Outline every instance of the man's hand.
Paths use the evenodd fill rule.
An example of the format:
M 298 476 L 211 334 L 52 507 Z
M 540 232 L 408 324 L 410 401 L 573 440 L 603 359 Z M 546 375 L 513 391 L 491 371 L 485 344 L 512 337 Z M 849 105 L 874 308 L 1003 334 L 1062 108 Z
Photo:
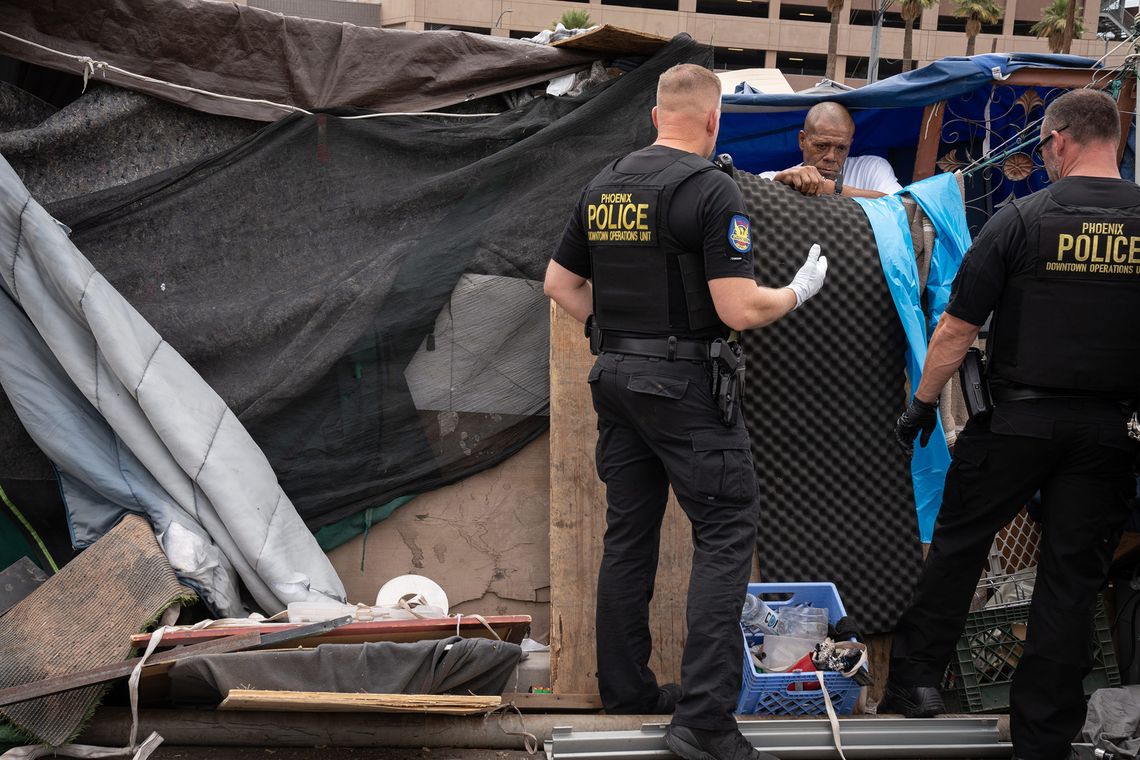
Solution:
M 819 244 L 813 244 L 804 263 L 798 271 L 792 281 L 787 287 L 796 294 L 796 308 L 820 291 L 825 279 L 827 270 L 827 258 L 820 255 L 820 248 Z
M 928 403 L 914 397 L 907 409 L 896 421 L 895 432 L 896 440 L 904 453 L 912 454 L 915 437 L 921 432 L 920 446 L 926 446 L 935 428 L 937 420 L 937 403 Z
M 778 172 L 773 178 L 773 181 L 780 182 L 793 188 L 805 195 L 814 196 L 829 194 L 833 194 L 835 188 L 834 181 L 823 176 L 815 166 L 805 165 Z

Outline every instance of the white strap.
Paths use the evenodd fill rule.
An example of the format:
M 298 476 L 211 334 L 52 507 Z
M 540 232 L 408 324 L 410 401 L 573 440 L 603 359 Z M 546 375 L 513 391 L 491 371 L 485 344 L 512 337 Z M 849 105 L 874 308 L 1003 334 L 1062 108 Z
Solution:
M 835 746 L 841 760 L 846 760 L 843 750 L 841 740 L 841 731 L 840 724 L 826 685 L 824 672 L 817 670 L 815 674 L 820 686 L 825 702 L 826 709 L 831 728 L 833 740 Z
M 538 737 L 526 730 L 524 717 L 518 707 L 512 702 L 508 702 L 487 713 L 484 720 L 497 713 L 499 718 L 499 727 L 507 735 L 522 737 L 526 752 L 530 755 L 536 754 L 539 743 Z M 512 710 L 518 717 L 521 730 L 515 731 L 508 730 L 503 724 L 504 717 L 509 716 Z
M 465 617 L 473 618 L 481 623 L 497 640 L 502 641 L 502 639 L 499 635 L 483 616 L 478 614 L 470 614 Z M 456 613 L 456 636 L 460 636 L 460 624 L 461 620 L 464 616 L 462 613 Z

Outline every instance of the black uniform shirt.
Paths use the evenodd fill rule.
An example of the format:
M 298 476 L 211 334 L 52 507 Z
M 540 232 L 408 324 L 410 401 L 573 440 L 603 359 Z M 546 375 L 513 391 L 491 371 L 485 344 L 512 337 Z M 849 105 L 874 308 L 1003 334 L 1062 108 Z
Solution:
M 689 251 L 703 251 L 707 280 L 729 277 L 754 278 L 750 224 L 741 192 L 733 179 L 722 171 L 704 171 L 687 179 L 677 188 L 668 211 L 669 230 Z M 584 278 L 591 278 L 590 256 L 586 233 L 583 226 L 583 192 L 566 227 L 553 259 L 562 266 Z M 650 146 L 630 154 L 618 162 L 617 170 L 630 173 L 646 173 L 660 170 L 676 160 L 683 151 L 663 146 Z
M 982 325 L 999 301 L 1004 284 L 1010 275 L 1033 270 L 1036 252 L 1027 251 L 1025 222 L 1016 206 L 1010 203 L 997 212 L 983 227 L 967 252 L 952 287 L 951 297 L 946 312 L 973 325 Z M 1140 186 L 1117 179 L 1073 176 L 1060 179 L 1052 185 L 1050 191 L 1054 200 L 1064 206 L 1103 208 L 1120 208 L 1140 205 Z

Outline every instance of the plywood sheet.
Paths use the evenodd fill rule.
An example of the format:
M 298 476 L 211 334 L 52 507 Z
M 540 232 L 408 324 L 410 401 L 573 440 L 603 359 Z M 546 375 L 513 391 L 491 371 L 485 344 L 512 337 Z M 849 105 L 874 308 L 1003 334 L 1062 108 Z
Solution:
M 600 564 L 605 523 L 605 491 L 595 469 L 596 419 L 586 378 L 593 361 L 580 324 L 552 303 L 551 321 L 550 548 L 551 597 L 551 659 L 552 683 L 555 693 L 597 693 L 594 621 L 597 571 Z M 672 496 L 663 526 L 655 596 L 651 609 L 651 628 L 654 647 L 650 665 L 661 683 L 679 680 L 681 654 L 686 633 L 685 606 L 692 551 L 689 524 Z
M 345 586 L 350 602 L 374 603 L 379 588 L 391 578 L 406 574 L 425 575 L 439 584 L 447 594 L 453 613 L 492 615 L 530 615 L 534 620 L 533 636 L 544 641 L 548 631 L 549 544 L 548 537 L 549 481 L 548 437 L 543 435 L 501 464 L 449 486 L 414 498 L 368 532 L 331 551 L 328 555 Z

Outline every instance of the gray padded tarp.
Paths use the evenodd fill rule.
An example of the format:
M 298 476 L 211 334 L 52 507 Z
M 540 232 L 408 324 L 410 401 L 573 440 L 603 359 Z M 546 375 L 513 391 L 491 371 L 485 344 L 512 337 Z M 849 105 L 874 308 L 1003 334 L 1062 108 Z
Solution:
M 458 694 L 497 695 L 503 692 L 523 653 L 519 645 L 491 639 L 450 637 L 442 640 L 428 640 L 408 643 L 376 642 L 357 644 L 323 644 L 314 649 L 296 649 L 198 656 L 179 661 L 170 671 L 172 701 L 178 703 L 217 703 L 233 689 L 292 691 L 355 692 L 403 694 Z
M 266 612 L 278 612 L 290 601 L 344 600 L 345 591 L 333 568 L 283 492 L 268 461 L 230 409 L 198 374 L 93 267 L 69 240 L 67 232 L 32 197 L 5 160 L 0 162 L 0 324 L 7 339 L 0 344 L 0 381 L 32 437 L 59 469 L 64 487 L 110 504 L 108 519 L 112 523 L 123 510 L 146 513 L 177 573 L 205 594 L 205 600 L 216 613 L 239 616 L 245 611 L 235 589 L 240 576 L 256 603 Z

